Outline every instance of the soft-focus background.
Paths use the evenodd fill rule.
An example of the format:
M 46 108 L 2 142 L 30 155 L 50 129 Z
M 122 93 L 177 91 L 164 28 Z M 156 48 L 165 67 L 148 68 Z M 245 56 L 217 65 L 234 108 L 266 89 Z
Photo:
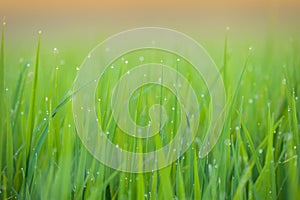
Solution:
M 80 53 L 76 61 L 76 65 L 80 65 L 87 53 L 100 42 L 113 34 L 132 28 L 150 26 L 157 26 L 174 29 L 190 35 L 205 47 L 217 62 L 222 62 L 223 56 L 223 45 L 227 29 L 230 28 L 230 34 L 231 41 L 243 47 L 252 46 L 270 39 L 284 37 L 287 41 L 297 37 L 300 30 L 300 1 L 294 0 L 242 0 L 230 0 L 226 1 L 220 0 L 205 1 L 189 0 L 182 1 L 166 0 L 162 1 L 156 0 L 77 0 L 55 0 L 51 1 L 29 0 L 24 1 L 18 0 L 1 0 L 0 7 L 0 16 L 6 19 L 6 35 L 7 45 L 19 50 L 14 52 L 14 57 L 24 57 L 34 54 L 38 30 L 42 30 L 43 34 L 42 41 L 46 52 L 56 48 L 60 49 L 61 54 L 64 50 L 70 53 Z
M 162 26 L 176 29 L 180 31 L 190 32 L 196 30 L 208 34 L 224 34 L 225 27 L 230 26 L 236 32 L 246 32 L 259 31 L 264 32 L 271 28 L 277 28 L 277 32 L 289 28 L 299 28 L 299 16 L 300 2 L 296 0 L 270 0 L 266 1 L 254 0 L 230 0 L 226 1 L 218 0 L 206 1 L 188 0 L 182 1 L 166 0 L 162 1 L 156 0 L 86 0 L 75 1 L 69 0 L 62 1 L 58 0 L 49 1 L 31 0 L 22 1 L 20 0 L 1 0 L 0 15 L 5 16 L 8 23 L 8 29 L 10 34 L 27 34 L 32 35 L 37 29 L 41 29 L 47 33 L 52 33 L 56 39 L 71 35 L 77 38 L 82 36 L 85 39 L 99 33 L 110 34 L 125 29 L 143 26 Z

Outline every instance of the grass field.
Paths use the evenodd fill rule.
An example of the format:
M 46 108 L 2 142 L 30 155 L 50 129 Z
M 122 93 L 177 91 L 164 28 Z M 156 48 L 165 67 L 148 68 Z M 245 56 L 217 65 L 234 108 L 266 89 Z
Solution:
M 247 38 L 236 38 L 224 31 L 224 38 L 212 38 L 201 41 L 218 66 L 223 78 L 227 96 L 226 116 L 221 136 L 212 151 L 204 158 L 199 157 L 199 145 L 196 139 L 188 150 L 177 161 L 162 169 L 147 173 L 125 173 L 107 167 L 95 159 L 86 149 L 77 135 L 72 112 L 72 85 L 81 63 L 89 51 L 90 46 L 78 43 L 82 46 L 60 44 L 60 48 L 56 48 L 41 34 L 37 34 L 37 42 L 23 46 L 7 42 L 3 24 L 1 41 L 0 86 L 0 199 L 300 199 L 300 193 L 300 113 L 300 35 L 295 33 L 294 37 L 279 33 Z M 99 122 L 109 139 L 121 148 L 139 152 L 151 151 L 161 140 L 161 145 L 168 143 L 180 122 L 178 111 L 173 112 L 172 105 L 177 105 L 177 100 L 169 91 L 161 87 L 145 86 L 136 91 L 135 96 L 129 104 L 132 117 L 136 123 L 144 125 L 149 119 L 147 112 L 151 104 L 158 103 L 165 105 L 169 121 L 160 134 L 148 140 L 146 146 L 143 140 L 133 139 L 125 135 L 117 126 L 112 117 L 108 94 L 121 75 L 126 73 L 130 67 L 121 58 L 115 62 L 114 71 L 108 71 L 100 80 L 98 86 L 98 95 L 95 100 Z M 175 57 L 159 51 L 152 52 L 146 51 L 142 53 L 149 62 L 159 62 L 162 57 L 171 65 Z M 193 81 L 191 66 L 186 63 L 176 70 L 186 76 L 189 81 Z M 193 82 L 198 91 L 197 96 L 200 102 L 205 87 L 202 79 L 198 82 Z M 209 101 L 204 100 L 204 105 L 201 111 L 201 116 L 209 116 Z M 138 56 L 133 53 L 125 56 L 131 64 Z M 206 118 L 200 124 L 200 130 L 205 129 L 208 122 Z M 164 104 L 164 96 L 169 100 Z

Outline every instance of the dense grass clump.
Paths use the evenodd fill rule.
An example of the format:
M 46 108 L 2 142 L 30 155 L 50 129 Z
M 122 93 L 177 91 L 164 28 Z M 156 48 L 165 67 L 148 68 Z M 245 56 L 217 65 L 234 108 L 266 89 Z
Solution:
M 62 45 L 61 52 L 42 40 L 40 33 L 35 54 L 31 51 L 25 52 L 23 58 L 19 60 L 17 49 L 5 42 L 3 24 L 2 29 L 0 70 L 0 199 L 181 199 L 296 199 L 300 197 L 300 124 L 299 120 L 300 116 L 300 48 L 299 37 L 289 41 L 284 35 L 268 36 L 267 40 L 258 36 L 251 40 L 253 45 L 250 49 L 243 41 L 225 39 L 225 48 L 223 56 L 217 56 L 222 43 L 207 48 L 220 68 L 227 95 L 227 109 L 225 122 L 222 133 L 215 147 L 204 159 L 198 156 L 199 146 L 196 139 L 192 145 L 178 160 L 167 167 L 160 170 L 142 174 L 125 173 L 108 168 L 95 159 L 86 149 L 77 135 L 73 120 L 71 103 L 73 83 L 80 64 L 87 52 L 84 45 L 82 51 L 68 53 L 68 47 Z M 111 113 L 109 92 L 113 87 L 120 76 L 129 70 L 128 65 L 121 59 L 115 61 L 113 70 L 108 71 L 99 81 L 96 100 L 99 123 L 105 131 L 109 133 L 107 137 L 121 148 L 139 152 L 152 151 L 153 145 L 160 141 L 162 146 L 170 141 L 180 121 L 179 114 L 172 108 L 177 102 L 173 94 L 165 88 L 148 85 L 137 90 L 131 100 L 130 105 L 131 114 L 136 123 L 144 125 L 149 121 L 147 111 L 152 104 L 157 103 L 165 105 L 171 123 L 161 130 L 161 134 L 147 141 L 148 146 L 123 134 L 115 122 Z M 159 62 L 162 58 L 185 76 L 199 92 L 197 96 L 199 101 L 203 101 L 201 115 L 206 119 L 209 114 L 209 99 L 203 98 L 206 88 L 201 78 L 194 80 L 192 67 L 185 63 L 183 67 L 176 67 L 175 57 L 164 52 L 148 51 L 142 52 L 146 62 Z M 141 52 L 136 52 L 124 56 L 131 63 L 137 62 Z M 201 129 L 205 129 L 208 122 L 204 120 L 199 123 Z

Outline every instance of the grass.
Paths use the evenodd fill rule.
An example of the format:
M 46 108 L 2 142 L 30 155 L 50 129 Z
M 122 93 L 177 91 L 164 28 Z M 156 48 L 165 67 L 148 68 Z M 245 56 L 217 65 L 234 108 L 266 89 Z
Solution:
M 287 42 L 284 35 L 271 35 L 266 42 L 263 37 L 251 40 L 255 43 L 250 52 L 247 45 L 241 46 L 242 42 L 230 37 L 230 33 L 226 33 L 223 58 L 214 59 L 222 66 L 220 69 L 226 88 L 228 107 L 222 134 L 212 151 L 205 158 L 199 157 L 200 146 L 197 138 L 186 152 L 176 161 L 167 167 L 153 172 L 138 174 L 120 172 L 105 166 L 95 159 L 86 149 L 77 135 L 73 119 L 71 106 L 73 82 L 76 76 L 76 68 L 86 52 L 82 50 L 79 54 L 65 52 L 48 52 L 50 44 L 43 43 L 43 37 L 39 34 L 36 53 L 30 52 L 19 63 L 12 45 L 6 43 L 3 24 L 2 28 L 0 74 L 1 129 L 0 138 L 0 199 L 181 199 L 296 199 L 300 197 L 300 167 L 299 163 L 300 147 L 299 131 L 300 103 L 300 78 L 299 37 L 295 37 L 293 42 Z M 103 129 L 110 134 L 106 136 L 121 148 L 139 152 L 150 151 L 166 144 L 172 140 L 181 121 L 178 102 L 172 93 L 163 87 L 147 85 L 138 89 L 130 100 L 130 114 L 136 123 L 144 125 L 149 121 L 148 110 L 151 105 L 158 103 L 165 106 L 169 120 L 156 136 L 147 140 L 133 139 L 119 129 L 111 114 L 110 92 L 121 76 L 137 63 L 141 53 L 145 58 L 145 62 L 159 62 L 163 57 L 165 63 L 182 73 L 198 91 L 197 98 L 202 104 L 201 114 L 204 120 L 199 123 L 200 130 L 205 130 L 207 126 L 209 113 L 209 99 L 202 96 L 207 90 L 201 77 L 194 77 L 194 72 L 187 62 L 181 61 L 182 68 L 175 61 L 177 56 L 159 51 L 131 52 L 124 56 L 133 66 L 125 65 L 122 58 L 115 61 L 113 69 L 109 68 L 99 81 L 95 100 L 99 122 Z M 211 54 L 216 57 L 221 43 L 216 48 L 208 47 Z M 199 130 L 197 137 L 204 137 Z

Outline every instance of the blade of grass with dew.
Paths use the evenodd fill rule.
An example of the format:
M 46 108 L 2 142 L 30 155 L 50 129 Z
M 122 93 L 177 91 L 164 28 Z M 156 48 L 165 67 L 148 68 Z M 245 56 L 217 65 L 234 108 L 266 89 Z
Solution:
M 5 111 L 5 102 L 4 76 L 4 36 L 5 22 L 3 19 L 1 32 L 1 36 L 0 63 L 0 109 L 1 111 Z M 5 115 L 4 114 L 0 114 L 0 143 L 1 147 L 4 146 L 4 142 L 5 140 L 4 135 L 5 117 Z M 3 153 L 4 149 L 0 148 L 0 171 L 2 172 L 4 165 L 3 160 L 2 160 L 4 152 Z M 2 173 L 0 175 L 0 182 L 2 182 L 4 181 L 2 177 L 3 177 Z
M 151 173 L 151 184 L 150 195 L 150 199 L 153 200 L 157 199 L 159 197 L 157 196 L 158 190 L 158 175 L 157 171 L 155 171 Z
M 37 46 L 36 56 L 34 72 L 34 76 L 31 94 L 30 107 L 28 116 L 27 127 L 27 137 L 26 139 L 27 143 L 26 147 L 27 145 L 26 151 L 27 149 L 27 158 L 26 176 L 26 187 L 31 187 L 31 177 L 28 177 L 28 171 L 32 169 L 28 169 L 31 155 L 32 139 L 32 134 L 34 126 L 35 116 L 35 110 L 37 87 L 38 74 L 40 55 L 40 48 L 41 32 L 39 31 L 38 41 Z
M 242 191 L 244 191 L 245 187 L 246 184 L 251 177 L 253 166 L 254 168 L 255 162 L 255 157 L 253 157 L 252 162 L 251 160 L 249 166 L 246 167 L 239 181 L 239 184 L 236 190 L 236 192 L 233 199 L 235 200 L 242 199 L 243 199 L 243 194 L 246 194 Z
M 139 173 L 136 175 L 137 181 L 137 194 L 136 198 L 139 199 L 144 199 L 145 197 L 145 184 L 144 177 L 143 173 Z M 138 161 L 137 160 L 138 164 L 139 171 L 143 171 L 143 159 L 142 156 Z M 143 148 L 142 145 L 141 141 L 138 141 L 138 145 L 137 143 L 138 149 L 142 149 Z M 146 195 L 147 197 L 147 194 Z
M 227 70 L 228 60 L 228 43 L 229 31 L 229 27 L 228 27 L 226 32 L 224 46 L 223 64 L 223 66 L 221 70 L 223 71 L 223 79 L 225 88 L 229 88 L 228 87 L 230 84 Z
M 173 197 L 173 190 L 170 178 L 171 166 L 168 166 L 157 171 L 159 176 L 158 175 L 159 181 L 158 179 L 159 184 L 158 191 L 158 198 L 161 199 L 172 199 Z M 162 143 L 160 142 L 163 140 L 159 140 L 156 136 L 155 139 L 155 144 L 158 149 L 162 147 Z M 165 156 L 160 154 L 158 154 L 158 160 L 164 160 L 165 158 Z
M 70 184 L 71 176 L 70 169 L 72 169 L 72 151 L 74 142 L 74 138 L 71 135 L 70 130 L 68 126 L 64 126 L 64 130 L 63 139 L 65 141 L 62 147 L 62 151 L 60 153 L 59 163 L 58 163 L 60 167 L 56 173 L 54 183 L 52 188 L 51 197 L 52 198 L 57 199 L 61 198 L 62 199 L 70 199 L 71 197 L 70 188 L 72 188 L 72 185 Z M 64 183 L 65 184 L 60 184 L 60 183 Z
M 275 199 L 276 197 L 276 188 L 274 185 L 273 178 L 274 180 L 275 175 L 273 151 L 273 121 L 274 117 L 275 116 L 271 115 L 270 106 L 268 106 L 269 111 L 268 112 L 268 143 L 266 155 L 265 164 L 260 174 L 255 183 L 255 188 L 259 196 L 265 199 Z
M 222 131 L 222 135 L 226 135 L 224 134 L 229 133 L 229 130 L 231 118 L 234 106 L 237 99 L 240 86 L 246 71 L 249 59 L 249 53 L 248 56 L 246 60 L 241 74 L 238 81 L 237 86 L 233 94 L 232 99 L 228 102 L 231 102 L 230 105 L 227 106 L 228 110 L 226 116 L 223 129 Z M 225 181 L 224 174 L 223 172 L 223 181 Z M 213 193 L 212 195 L 214 195 Z M 224 191 L 224 188 L 223 189 Z
M 249 145 L 250 149 L 250 150 L 252 154 L 255 158 L 254 161 L 255 159 L 256 166 L 258 170 L 259 174 L 261 172 L 262 168 L 262 166 L 259 160 L 259 156 L 254 146 L 254 144 L 251 138 L 250 134 L 243 121 L 242 122 L 241 125 L 242 123 L 243 132 L 245 135 L 250 146 Z
M 13 174 L 14 168 L 13 157 L 14 159 L 13 152 L 13 142 L 12 129 L 10 120 L 10 116 L 9 109 L 8 111 L 9 105 L 4 111 L 6 114 L 6 126 L 4 134 L 5 132 L 6 134 L 6 141 L 4 147 L 6 148 L 4 148 L 6 152 L 5 158 L 6 164 L 7 177 L 8 187 L 11 188 L 13 187 Z
M 237 162 L 239 162 L 239 165 L 237 169 L 236 169 L 239 174 L 239 178 L 236 181 L 240 184 L 242 177 L 241 178 L 242 168 L 244 168 L 246 166 L 250 165 L 249 162 L 249 156 L 248 156 L 244 140 L 243 139 L 241 136 L 241 131 L 239 128 L 237 131 L 237 143 L 239 143 L 239 148 L 237 150 L 240 155 L 241 160 Z M 240 189 L 244 190 L 242 194 L 243 194 L 243 198 L 246 198 L 246 188 L 242 188 Z
M 14 111 L 13 110 L 12 117 L 13 133 L 15 134 L 16 129 L 19 124 L 17 124 L 17 121 L 20 115 L 20 110 L 21 106 L 20 106 L 22 99 L 23 96 L 26 79 L 27 71 L 28 68 L 26 64 L 25 64 L 19 76 L 16 88 L 14 97 L 13 98 L 13 103 L 12 107 Z
M 299 174 L 300 176 L 299 170 L 300 168 L 298 163 L 300 163 L 300 150 L 299 131 L 298 127 L 297 110 L 295 99 L 295 94 L 294 89 L 293 87 L 293 92 L 290 92 L 291 84 L 286 72 L 285 73 L 287 78 L 287 82 L 285 90 L 286 90 L 286 94 L 288 101 L 288 117 L 289 131 L 292 136 L 292 139 L 287 142 L 287 155 L 290 157 L 284 162 L 287 162 L 287 168 L 290 172 L 288 176 L 289 193 L 289 197 L 293 199 L 297 198 L 300 194 L 299 190 L 300 188 L 300 181 Z
M 176 172 L 176 195 L 178 199 L 186 199 L 184 184 L 183 177 L 179 161 L 178 162 Z
M 194 157 L 193 155 L 194 161 L 194 165 L 193 167 L 194 171 L 193 188 L 193 198 L 199 200 L 201 200 L 201 187 L 199 179 L 198 168 L 198 164 L 196 151 L 194 151 Z

